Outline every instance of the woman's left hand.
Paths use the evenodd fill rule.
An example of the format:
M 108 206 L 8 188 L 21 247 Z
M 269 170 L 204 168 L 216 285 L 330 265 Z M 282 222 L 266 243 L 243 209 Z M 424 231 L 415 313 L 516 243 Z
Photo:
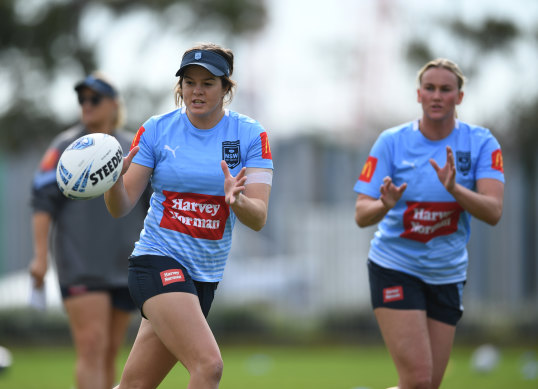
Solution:
M 238 200 L 240 193 L 245 190 L 246 172 L 246 167 L 243 167 L 240 171 L 235 177 L 231 175 L 228 167 L 226 162 L 223 159 L 221 162 L 221 167 L 225 177 L 224 184 L 225 200 L 228 205 L 234 205 Z
M 455 180 L 456 174 L 455 162 L 453 152 L 449 145 L 446 148 L 446 163 L 444 167 L 440 168 L 433 158 L 429 160 L 431 165 L 435 170 L 440 181 L 444 186 L 449 193 L 451 193 L 455 186 L 456 182 Z

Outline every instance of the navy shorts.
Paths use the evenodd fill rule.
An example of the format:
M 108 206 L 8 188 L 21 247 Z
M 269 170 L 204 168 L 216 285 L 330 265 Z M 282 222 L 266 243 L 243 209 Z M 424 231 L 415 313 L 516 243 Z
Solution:
M 462 293 L 465 282 L 436 285 L 426 283 L 414 276 L 398 271 L 381 267 L 368 259 L 368 264 L 371 298 L 373 309 L 382 307 L 394 309 L 409 310 L 413 309 L 424 310 L 429 318 L 451 325 L 455 326 L 463 314 Z
M 117 309 L 128 312 L 133 311 L 137 308 L 130 295 L 128 287 L 91 287 L 81 284 L 66 286 L 60 286 L 61 295 L 64 300 L 70 297 L 78 296 L 86 293 L 95 292 L 106 292 L 110 297 L 112 306 Z
M 194 294 L 198 297 L 203 314 L 206 318 L 213 301 L 218 282 L 201 282 L 192 279 L 187 269 L 174 259 L 166 256 L 148 255 L 142 255 L 129 258 L 128 278 L 129 290 L 136 305 L 140 310 L 144 318 L 142 307 L 146 300 L 154 296 L 165 293 L 174 292 L 181 292 Z

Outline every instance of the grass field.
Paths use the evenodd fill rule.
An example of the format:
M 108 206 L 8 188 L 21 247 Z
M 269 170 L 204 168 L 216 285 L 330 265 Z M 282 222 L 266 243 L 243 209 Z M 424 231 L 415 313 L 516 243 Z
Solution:
M 383 347 L 335 346 L 313 347 L 282 347 L 281 346 L 222 346 L 222 352 L 225 368 L 220 388 L 225 389 L 341 389 L 371 389 L 384 388 L 397 384 L 397 377 L 387 352 Z M 73 389 L 73 370 L 74 352 L 69 348 L 11 348 L 14 362 L 11 368 L 0 373 L 0 389 Z M 523 355 L 530 350 L 521 348 L 503 349 L 501 361 L 496 369 L 488 374 L 479 374 L 470 369 L 471 348 L 455 347 L 442 388 L 475 389 L 538 388 L 538 379 L 530 380 L 524 379 L 521 371 Z M 177 365 L 158 388 L 167 389 L 186 388 L 188 377 L 184 369 Z M 120 371 L 128 353 L 128 349 L 124 349 L 120 359 Z

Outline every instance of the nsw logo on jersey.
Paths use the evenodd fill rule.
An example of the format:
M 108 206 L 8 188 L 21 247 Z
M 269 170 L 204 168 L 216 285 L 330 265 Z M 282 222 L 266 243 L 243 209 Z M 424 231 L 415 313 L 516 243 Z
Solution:
M 217 240 L 222 239 L 227 221 L 230 211 L 224 196 L 216 196 L 193 193 L 181 193 L 162 190 L 167 199 L 163 203 L 163 216 L 160 223 L 160 227 L 186 234 L 196 238 L 212 240 Z
M 227 164 L 230 169 L 232 169 L 239 165 L 241 161 L 240 143 L 239 139 L 235 141 L 226 141 L 222 142 L 222 158 Z
M 404 231 L 400 237 L 425 243 L 438 236 L 448 235 L 457 231 L 460 215 L 463 211 L 463 208 L 455 202 L 407 202 L 407 208 L 404 213 L 403 218 L 403 223 Z
M 369 156 L 363 167 L 363 168 L 359 177 L 359 180 L 362 181 L 369 183 L 371 180 L 375 171 L 378 159 L 372 156 Z
M 501 149 L 498 149 L 492 152 L 492 168 L 501 172 L 504 173 L 503 162 L 503 158 L 502 154 Z
M 471 168 L 471 154 L 469 151 L 463 152 L 465 151 L 456 151 L 456 157 L 457 169 L 465 176 L 470 172 Z

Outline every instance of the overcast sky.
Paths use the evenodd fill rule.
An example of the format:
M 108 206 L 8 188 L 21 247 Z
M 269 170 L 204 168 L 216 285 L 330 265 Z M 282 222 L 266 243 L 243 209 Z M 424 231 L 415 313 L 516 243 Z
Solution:
M 235 78 L 238 82 L 237 94 L 230 108 L 256 118 L 276 137 L 307 131 L 339 132 L 357 129 L 358 133 L 381 130 L 372 127 L 376 123 L 393 121 L 392 125 L 417 117 L 421 112 L 416 100 L 415 68 L 405 61 L 405 45 L 410 40 L 419 37 L 429 43 L 435 55 L 465 62 L 473 55 L 468 48 L 462 47 L 439 25 L 439 21 L 457 18 L 469 23 L 480 23 L 487 16 L 506 17 L 516 20 L 520 29 L 537 31 L 538 0 L 333 0 L 267 0 L 269 21 L 265 29 L 245 40 L 223 41 L 221 34 L 213 31 L 198 31 L 194 34 L 179 33 L 176 24 L 163 25 L 148 14 L 137 13 L 127 14 L 116 20 L 102 6 L 96 5 L 84 20 L 80 30 L 87 42 L 98 46 L 100 69 L 110 76 L 121 88 L 131 83 L 142 83 L 161 96 L 159 112 L 144 112 L 144 106 L 135 111 L 147 116 L 173 110 L 172 90 L 181 54 L 193 44 L 200 41 L 211 41 L 231 46 L 236 55 Z M 506 56 L 488 56 L 480 65 L 480 74 L 469 80 L 464 101 L 459 110 L 461 119 L 479 124 L 500 114 L 512 100 L 536 96 L 538 55 L 535 42 L 521 42 Z M 75 99 L 65 101 L 65 88 L 72 88 L 73 75 L 66 74 L 55 88 L 53 102 L 55 109 L 64 119 L 76 117 L 78 110 Z

